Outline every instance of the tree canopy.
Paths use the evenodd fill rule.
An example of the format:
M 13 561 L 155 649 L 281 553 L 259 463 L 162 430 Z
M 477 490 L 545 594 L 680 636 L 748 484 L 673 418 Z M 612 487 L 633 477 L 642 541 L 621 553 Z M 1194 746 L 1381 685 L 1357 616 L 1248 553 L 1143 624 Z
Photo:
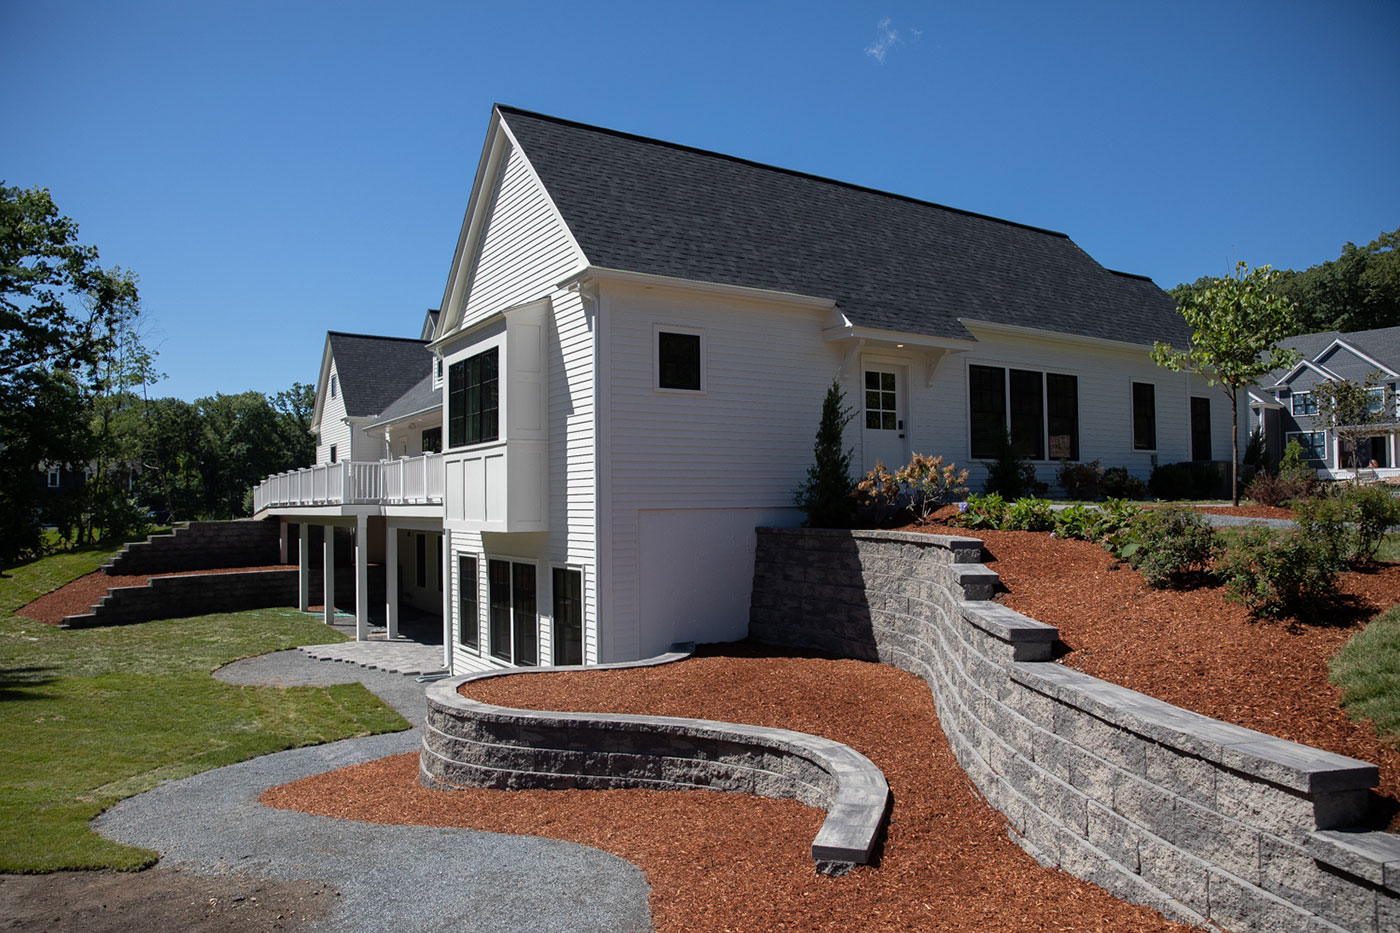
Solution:
M 1277 347 L 1277 341 L 1288 335 L 1293 319 L 1293 306 L 1274 292 L 1271 286 L 1272 273 L 1268 265 L 1251 269 L 1241 261 L 1232 276 L 1210 280 L 1187 292 L 1177 308 L 1193 331 L 1190 347 L 1182 351 L 1160 342 L 1154 344 L 1151 356 L 1156 365 L 1175 371 L 1185 371 L 1201 375 L 1209 385 L 1219 385 L 1230 400 L 1232 415 L 1232 479 L 1233 501 L 1238 505 L 1238 391 L 1259 381 L 1266 373 L 1293 365 L 1299 358 L 1298 352 Z

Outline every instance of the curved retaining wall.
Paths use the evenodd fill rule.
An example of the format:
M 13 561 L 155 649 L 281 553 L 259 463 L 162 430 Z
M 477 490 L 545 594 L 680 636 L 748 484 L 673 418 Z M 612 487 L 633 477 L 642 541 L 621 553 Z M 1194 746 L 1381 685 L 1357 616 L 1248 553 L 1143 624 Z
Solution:
M 1054 663 L 1050 654 L 1059 632 L 990 600 L 999 577 L 981 564 L 980 540 L 908 533 L 759 528 L 749 634 L 758 640 L 888 663 L 922 676 L 935 696 L 942 727 L 961 765 L 989 803 L 1007 817 L 1011 837 L 1038 860 L 1182 921 L 1231 929 L 1380 931 L 1400 929 L 1400 836 L 1350 829 L 1363 815 L 1377 767 L 1211 719 Z
M 819 862 L 865 864 L 870 861 L 889 806 L 889 788 L 879 768 L 848 746 L 820 737 L 779 729 L 682 718 L 530 711 L 496 706 L 465 698 L 457 690 L 462 684 L 490 677 L 558 670 L 562 668 L 530 668 L 446 678 L 431 685 L 427 692 L 428 708 L 419 778 L 427 786 L 450 790 L 462 787 L 704 789 L 749 793 L 778 798 L 791 798 L 826 810 L 828 815 L 811 846 L 812 857 Z M 588 670 L 628 668 L 673 662 L 689 657 L 689 645 L 646 661 L 595 666 Z

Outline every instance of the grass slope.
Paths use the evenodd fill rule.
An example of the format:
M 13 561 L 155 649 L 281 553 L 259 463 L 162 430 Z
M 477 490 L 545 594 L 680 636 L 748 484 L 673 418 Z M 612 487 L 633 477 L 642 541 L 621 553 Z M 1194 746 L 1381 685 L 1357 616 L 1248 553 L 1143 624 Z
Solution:
M 1330 678 L 1341 688 L 1343 704 L 1354 719 L 1371 719 L 1380 735 L 1400 747 L 1400 606 L 1375 618 L 1360 632 L 1353 636 L 1329 664 Z
M 156 853 L 112 843 L 88 829 L 88 821 L 117 801 L 169 780 L 287 748 L 406 728 L 406 721 L 358 683 L 316 688 L 240 687 L 213 680 L 210 671 L 238 658 L 341 638 L 322 624 L 292 609 L 262 610 L 67 632 L 10 614 L 21 604 L 99 565 L 109 551 L 50 556 L 12 570 L 0 583 L 0 792 L 0 871 L 27 872 L 93 868 L 137 869 L 155 862 Z

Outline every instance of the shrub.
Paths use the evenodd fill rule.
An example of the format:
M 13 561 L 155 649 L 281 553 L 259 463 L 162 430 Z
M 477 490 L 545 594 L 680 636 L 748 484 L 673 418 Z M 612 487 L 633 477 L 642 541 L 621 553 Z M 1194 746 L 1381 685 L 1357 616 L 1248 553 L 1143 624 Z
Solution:
M 1100 490 L 1105 497 L 1112 499 L 1142 499 L 1146 494 L 1147 488 L 1143 481 L 1129 473 L 1125 467 L 1113 467 L 1104 471 L 1100 480 Z
M 1295 505 L 1295 518 L 1298 530 L 1316 545 L 1331 566 L 1339 571 L 1349 566 L 1355 561 L 1358 549 L 1357 527 L 1352 523 L 1355 517 L 1353 507 L 1342 494 L 1302 500 Z
M 1099 509 L 1082 505 L 1071 505 L 1054 513 L 1054 535 L 1060 538 L 1079 540 L 1097 540 L 1098 536 L 1095 530 L 1101 513 Z
M 1357 542 L 1356 559 L 1361 560 L 1373 559 L 1388 529 L 1400 524 L 1400 500 L 1396 499 L 1390 489 L 1382 486 L 1357 486 L 1348 490 L 1345 494 L 1352 507 L 1357 530 Z
M 1004 530 L 1016 530 L 1038 532 L 1051 530 L 1054 526 L 1054 512 L 1047 500 L 1024 497 L 1016 500 L 1007 507 L 1005 515 L 1000 527 Z
M 897 508 L 901 492 L 898 482 L 881 461 L 877 460 L 874 466 L 856 485 L 852 494 L 855 498 L 861 514 L 861 523 L 875 527 L 883 526 Z
M 1309 496 L 1316 481 L 1311 481 L 1261 473 L 1246 486 L 1242 493 L 1244 497 L 1264 506 L 1282 506 L 1288 503 L 1301 500 Z
M 1153 495 L 1164 500 L 1201 499 L 1221 498 L 1229 496 L 1229 478 L 1218 463 L 1206 463 L 1184 462 L 1160 465 L 1154 468 L 1148 482 L 1148 488 Z
M 1103 471 L 1098 460 L 1085 463 L 1064 462 L 1057 471 L 1056 479 L 1068 498 L 1089 500 L 1098 499 L 1100 481 Z
M 969 496 L 966 502 L 962 504 L 956 523 L 971 528 L 999 529 L 1006 515 L 1007 505 L 1001 494 L 991 494 Z
M 1295 438 L 1288 441 L 1278 467 L 1278 475 L 1282 478 L 1304 481 L 1316 481 L 1316 471 L 1307 464 L 1302 446 Z
M 1095 522 L 1092 531 L 1093 539 L 1098 541 L 1111 553 L 1121 559 L 1125 557 L 1124 550 L 1130 545 L 1129 532 L 1135 517 L 1146 510 L 1124 499 L 1110 499 L 1097 509 Z
M 1044 495 L 1048 490 L 1048 485 L 1037 480 L 1034 465 L 1017 453 L 1012 442 L 1009 432 L 1003 432 L 997 446 L 995 460 L 982 462 L 988 472 L 983 491 L 988 494 L 996 493 L 1010 500 L 1030 495 Z
M 953 463 L 944 464 L 942 456 L 930 457 L 914 453 L 910 462 L 894 474 L 895 481 L 901 485 L 907 493 L 917 521 L 925 524 L 933 512 L 949 502 L 966 494 L 968 490 L 964 484 L 969 476 L 966 470 L 959 471 Z
M 1275 616 L 1310 612 L 1338 595 L 1339 584 L 1336 566 L 1323 547 L 1305 533 L 1297 530 L 1277 535 L 1261 524 L 1248 527 L 1226 553 L 1219 565 L 1226 580 L 1226 597 L 1245 605 L 1255 616 Z
M 1178 586 L 1187 582 L 1193 574 L 1203 575 L 1209 572 L 1213 562 L 1224 549 L 1221 541 L 1205 518 L 1197 512 L 1183 508 L 1163 508 L 1144 511 L 1134 517 L 1128 530 L 1129 544 L 1124 554 L 1152 588 Z
M 843 406 L 845 395 L 838 382 L 833 381 L 824 398 L 821 417 L 814 442 L 814 464 L 809 467 L 806 480 L 794 492 L 794 502 L 807 513 L 807 525 L 811 527 L 849 527 L 854 517 L 857 503 L 853 495 L 853 483 L 850 477 L 852 450 L 843 446 L 843 429 L 854 416 L 852 409 Z

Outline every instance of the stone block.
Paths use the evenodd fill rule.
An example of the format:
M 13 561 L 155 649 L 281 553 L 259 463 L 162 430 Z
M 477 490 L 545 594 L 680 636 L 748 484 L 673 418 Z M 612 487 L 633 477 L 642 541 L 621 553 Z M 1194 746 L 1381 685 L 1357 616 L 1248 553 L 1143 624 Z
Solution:
M 1312 914 L 1262 889 L 1252 885 L 1220 869 L 1212 868 L 1209 872 L 1209 919 L 1226 929 L 1234 931 L 1258 931 L 1272 933 L 1285 933 L 1315 928 Z
M 1148 780 L 1181 797 L 1194 803 L 1213 808 L 1216 801 L 1216 775 L 1219 769 L 1212 762 L 1151 741 L 1146 744 L 1145 774 Z
M 1125 818 L 1164 839 L 1170 840 L 1174 834 L 1174 820 L 1175 798 L 1156 785 L 1124 773 L 1114 786 L 1112 810 Z
M 1266 833 L 1260 840 L 1261 888 L 1355 933 L 1370 933 L 1377 930 L 1377 888 L 1329 870 L 1300 847 Z
M 1210 868 L 1203 862 L 1183 852 L 1165 840 L 1150 833 L 1143 833 L 1139 839 L 1140 874 L 1147 881 L 1173 899 L 1182 903 L 1190 910 L 1203 916 L 1210 916 L 1209 883 Z
M 1260 833 L 1247 825 L 1180 798 L 1175 803 L 1172 842 L 1179 848 L 1211 864 L 1225 869 L 1248 883 L 1258 884 L 1260 877 Z
M 1140 828 L 1098 803 L 1090 801 L 1087 813 L 1088 842 L 1131 872 L 1139 873 L 1139 843 L 1142 833 Z

